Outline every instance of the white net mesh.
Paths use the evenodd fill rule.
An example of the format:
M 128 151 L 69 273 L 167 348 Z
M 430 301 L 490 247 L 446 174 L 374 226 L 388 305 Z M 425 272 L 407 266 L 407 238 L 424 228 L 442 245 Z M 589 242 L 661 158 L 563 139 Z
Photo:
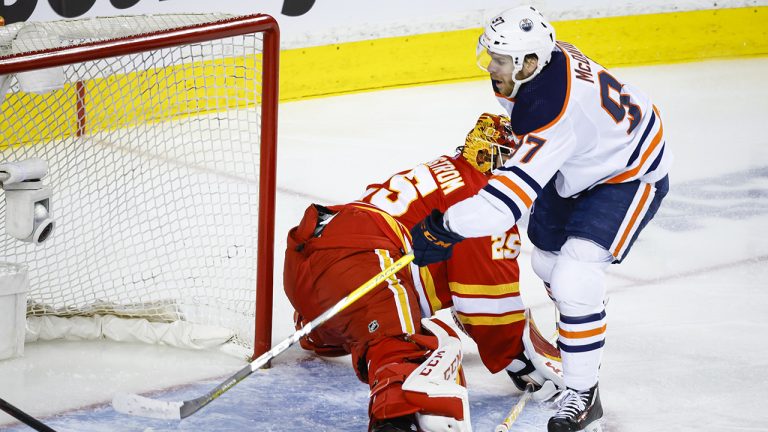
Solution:
M 0 115 L 0 161 L 18 161 L 37 156 L 47 161 L 50 169 L 43 182 L 53 188 L 52 211 L 57 225 L 51 239 L 38 246 L 21 242 L 4 234 L 5 203 L 0 200 L 0 259 L 29 266 L 30 287 L 28 315 L 76 315 L 113 314 L 143 317 L 155 322 L 180 320 L 232 329 L 234 342 L 249 348 L 253 345 L 258 218 L 262 33 L 255 33 L 155 50 L 97 60 L 84 59 L 68 66 L 8 77 Z M 71 45 L 215 21 L 226 17 L 206 14 L 104 18 L 0 27 L 0 55 Z M 25 87 L 28 80 L 44 90 Z M 62 71 L 65 83 L 57 89 Z

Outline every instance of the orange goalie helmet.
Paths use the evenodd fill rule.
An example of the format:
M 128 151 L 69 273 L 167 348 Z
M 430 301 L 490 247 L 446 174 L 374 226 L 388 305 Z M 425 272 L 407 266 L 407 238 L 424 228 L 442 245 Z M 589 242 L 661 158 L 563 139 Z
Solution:
M 501 166 L 514 154 L 515 142 L 508 116 L 483 113 L 478 119 L 475 125 L 466 137 L 464 146 L 457 149 L 468 162 L 481 172 L 488 173 L 492 170 Z

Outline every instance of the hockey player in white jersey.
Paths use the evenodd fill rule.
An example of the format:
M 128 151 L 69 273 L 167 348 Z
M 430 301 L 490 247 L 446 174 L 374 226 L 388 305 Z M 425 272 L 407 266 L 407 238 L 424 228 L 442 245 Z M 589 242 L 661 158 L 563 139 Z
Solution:
M 435 211 L 412 229 L 415 263 L 422 265 L 450 258 L 453 245 L 466 237 L 479 237 L 506 230 L 530 210 L 528 236 L 535 247 L 532 256 L 533 269 L 544 282 L 559 311 L 558 342 L 562 355 L 565 388 L 560 397 L 559 411 L 548 421 L 548 432 L 597 430 L 602 416 L 598 380 L 606 327 L 604 270 L 612 263 L 620 263 L 645 225 L 652 219 L 668 190 L 668 173 L 673 157 L 666 146 L 660 113 L 643 92 L 629 85 L 580 52 L 574 45 L 557 41 L 553 27 L 532 7 L 511 8 L 492 19 L 478 40 L 478 64 L 489 73 L 496 96 L 508 113 L 519 149 L 478 194 L 446 209 L 445 214 Z

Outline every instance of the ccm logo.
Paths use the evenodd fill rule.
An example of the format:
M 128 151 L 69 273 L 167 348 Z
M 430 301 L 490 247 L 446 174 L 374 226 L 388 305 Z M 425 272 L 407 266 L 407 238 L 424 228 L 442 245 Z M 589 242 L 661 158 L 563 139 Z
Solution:
M 557 374 L 560 375 L 562 371 L 558 368 L 553 365 L 550 361 L 546 361 L 545 365 Z
M 424 367 L 419 374 L 423 376 L 430 376 L 437 366 L 441 363 L 445 363 L 445 350 L 441 350 L 436 352 L 424 366 Z M 456 375 L 457 371 L 462 359 L 462 354 L 460 350 L 459 353 L 454 357 L 443 371 L 443 379 L 447 381 L 452 379 L 452 377 Z

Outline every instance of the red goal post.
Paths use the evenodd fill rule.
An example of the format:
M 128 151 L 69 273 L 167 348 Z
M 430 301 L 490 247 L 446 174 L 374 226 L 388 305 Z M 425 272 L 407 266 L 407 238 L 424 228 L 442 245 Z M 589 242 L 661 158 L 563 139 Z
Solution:
M 43 181 L 53 187 L 53 213 L 58 225 L 50 240 L 40 245 L 23 244 L 3 234 L 4 203 L 0 202 L 0 258 L 30 266 L 29 316 L 116 316 L 160 322 L 189 321 L 202 326 L 223 326 L 255 357 L 269 350 L 271 344 L 279 52 L 279 27 L 273 17 L 261 14 L 239 17 L 194 15 L 177 23 L 172 16 L 121 17 L 66 21 L 67 30 L 79 23 L 103 31 L 112 19 L 116 30 L 89 36 L 76 35 L 64 46 L 16 47 L 24 30 L 13 36 L 15 23 L 4 27 L 0 47 L 0 85 L 2 101 L 0 163 L 39 156 L 50 164 L 50 173 Z M 66 81 L 54 90 L 25 89 L 21 77 L 43 70 L 44 81 L 64 74 Z M 47 41 L 57 40 L 55 26 L 40 25 Z M 111 231 L 99 231 L 115 219 L 124 225 Z M 244 330 L 241 314 L 252 320 L 253 328 Z M 251 293 L 232 286 L 252 283 Z M 108 194 L 104 202 L 89 198 Z M 163 218 L 178 218 L 166 225 Z M 98 153 L 87 153 L 98 146 Z

